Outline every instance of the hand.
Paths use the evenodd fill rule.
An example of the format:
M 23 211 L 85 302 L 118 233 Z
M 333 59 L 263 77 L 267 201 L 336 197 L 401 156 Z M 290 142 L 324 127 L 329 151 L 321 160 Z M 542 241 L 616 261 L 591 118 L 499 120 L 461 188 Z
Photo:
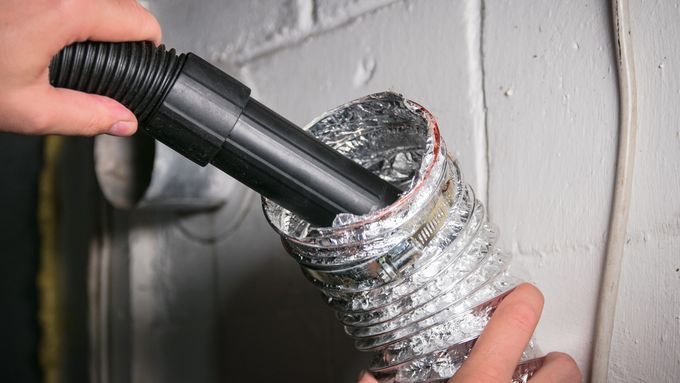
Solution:
M 469 357 L 455 375 L 450 379 L 448 383 L 509 383 L 522 353 L 529 341 L 539 320 L 543 305 L 543 297 L 539 290 L 530 284 L 524 284 L 519 286 L 500 303 L 484 331 L 476 343 Z M 581 382 L 581 374 L 574 360 L 566 354 L 560 353 L 550 353 L 546 357 L 543 365 L 529 381 L 533 383 L 572 383 Z M 365 373 L 359 380 L 359 383 L 377 383 L 376 379 Z
M 137 121 L 133 113 L 117 102 L 106 97 L 51 87 L 48 78 L 48 66 L 52 57 L 65 46 L 78 41 L 153 41 L 158 44 L 161 38 L 160 26 L 154 17 L 135 0 L 1 0 L 0 5 L 0 96 L 0 131 L 31 134 L 93 135 L 103 133 L 118 135 L 130 135 L 136 131 Z

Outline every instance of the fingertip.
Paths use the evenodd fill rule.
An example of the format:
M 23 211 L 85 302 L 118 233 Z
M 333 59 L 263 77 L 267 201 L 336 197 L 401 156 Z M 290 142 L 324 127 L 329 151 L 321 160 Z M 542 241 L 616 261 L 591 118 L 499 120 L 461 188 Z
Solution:
M 543 293 L 534 285 L 530 283 L 522 283 L 514 289 L 510 296 L 524 300 L 539 308 L 539 315 L 543 307 L 545 299 Z
M 577 364 L 573 358 L 567 354 L 559 352 L 550 352 L 545 358 L 543 365 L 532 378 L 532 381 L 539 382 L 572 383 L 581 382 L 583 378 L 582 374 Z
M 129 136 L 135 133 L 137 129 L 137 123 L 130 121 L 119 121 L 114 123 L 111 127 L 107 132 L 107 134 L 115 136 L 123 136 L 121 137 Z
M 564 371 L 568 371 L 575 375 L 577 375 L 580 381 L 581 373 L 579 367 L 575 360 L 568 354 L 560 352 L 552 352 L 546 355 L 546 362 L 550 362 L 560 366 Z
M 162 30 L 160 24 L 156 18 L 147 10 L 145 10 L 149 15 L 150 18 L 148 23 L 148 32 L 149 38 L 148 40 L 153 42 L 157 46 L 161 44 L 162 38 Z
M 577 365 L 574 359 L 569 355 L 565 353 L 561 352 L 550 352 L 550 353 L 546 355 L 546 360 L 558 361 L 563 364 L 569 364 L 575 366 Z
M 459 376 L 455 381 L 495 382 L 507 379 L 509 381 L 522 353 L 532 336 L 541 314 L 543 302 L 543 295 L 535 286 L 528 284 L 523 284 L 518 286 L 502 300 L 494 312 L 489 322 L 477 341 L 470 355 L 461 368 Z
M 138 123 L 135 115 L 124 106 L 116 101 L 106 97 L 100 96 L 99 101 L 105 104 L 109 111 L 110 117 L 108 120 L 112 122 L 106 130 L 98 132 L 96 133 L 104 133 L 115 136 L 129 136 L 134 134 L 138 128 Z
M 135 1 L 135 2 L 140 9 L 140 11 L 143 15 L 144 22 L 142 24 L 144 30 L 143 34 L 147 36 L 146 40 L 154 42 L 156 46 L 160 45 L 162 38 L 162 29 L 160 23 L 150 10 L 145 7 L 140 3 Z
M 542 293 L 534 286 L 528 283 L 524 283 L 515 288 L 509 296 L 500 303 L 496 313 L 511 324 L 517 329 L 530 335 L 534 330 L 540 318 L 542 312 L 544 299 Z
M 160 24 L 154 15 L 147 9 L 135 0 L 121 0 L 119 1 L 107 1 L 97 5 L 81 5 L 79 10 L 87 15 L 89 21 L 87 27 L 83 27 L 82 24 L 73 24 L 74 32 L 73 41 L 83 41 L 87 40 L 112 42 L 133 41 L 152 41 L 156 46 L 160 44 L 162 37 Z

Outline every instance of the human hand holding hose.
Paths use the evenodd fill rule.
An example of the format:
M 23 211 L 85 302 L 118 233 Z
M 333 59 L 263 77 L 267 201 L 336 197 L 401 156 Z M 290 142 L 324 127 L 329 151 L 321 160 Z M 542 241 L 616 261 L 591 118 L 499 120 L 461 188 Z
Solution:
M 506 383 L 510 382 L 519 360 L 535 329 L 541 314 L 543 306 L 543 296 L 537 288 L 528 284 L 524 284 L 518 287 L 499 304 L 487 326 L 475 345 L 469 357 L 455 375 L 450 379 L 448 383 Z M 533 383 L 571 383 L 582 382 L 581 374 L 574 360 L 565 353 L 554 352 L 547 355 L 543 365 L 529 381 Z M 377 383 L 377 380 L 365 372 L 359 379 L 359 383 Z
M 0 131 L 28 134 L 93 135 L 104 133 L 126 136 L 134 133 L 137 128 L 137 120 L 134 114 L 118 102 L 106 97 L 51 86 L 48 79 L 50 60 L 64 47 L 76 41 L 152 41 L 159 45 L 161 38 L 161 29 L 155 17 L 134 0 L 68 0 L 58 1 L 36 0 L 2 0 L 0 7 L 0 69 Z
M 49 84 L 49 65 L 52 57 L 64 47 L 76 41 L 152 41 L 158 44 L 161 38 L 160 26 L 154 17 L 134 0 L 64 0 L 60 1 L 34 0 L 29 1 L 3 0 L 0 4 L 0 49 L 3 53 L 0 58 L 0 131 L 30 134 L 94 135 L 104 133 L 116 135 L 130 135 L 137 130 L 137 120 L 134 114 L 119 103 L 107 97 L 54 87 Z M 538 321 L 543 304 L 543 297 L 537 289 L 528 284 L 519 287 L 501 303 L 468 359 L 452 379 L 451 383 L 505 383 L 509 381 L 520 357 Z M 547 355 L 544 365 L 532 378 L 532 382 L 577 382 L 581 380 L 580 372 L 571 358 L 561 352 Z M 360 378 L 360 383 L 376 382 L 374 378 L 367 374 Z

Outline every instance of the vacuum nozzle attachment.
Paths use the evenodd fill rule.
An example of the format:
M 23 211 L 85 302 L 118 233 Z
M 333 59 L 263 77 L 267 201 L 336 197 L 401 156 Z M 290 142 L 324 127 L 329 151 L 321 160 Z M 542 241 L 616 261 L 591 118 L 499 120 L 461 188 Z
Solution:
M 150 42 L 104 43 L 98 41 L 71 44 L 54 57 L 50 65 L 50 81 L 52 85 L 111 97 L 126 106 L 137 116 L 141 128 L 150 135 L 201 166 L 211 163 L 254 190 L 318 226 L 330 226 L 338 213 L 364 214 L 374 209 L 384 207 L 395 201 L 401 192 L 398 188 L 322 143 L 295 125 L 250 97 L 251 89 L 194 54 L 178 54 L 161 46 L 156 47 Z

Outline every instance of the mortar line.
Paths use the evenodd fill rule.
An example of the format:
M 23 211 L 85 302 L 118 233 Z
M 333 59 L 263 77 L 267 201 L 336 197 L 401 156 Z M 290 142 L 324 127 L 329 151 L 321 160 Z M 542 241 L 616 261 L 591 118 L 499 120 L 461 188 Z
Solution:
M 394 0 L 364 12 L 335 24 L 330 24 L 326 26 L 321 26 L 317 29 L 312 29 L 307 33 L 297 36 L 293 36 L 269 47 L 262 48 L 249 55 L 243 55 L 241 58 L 237 57 L 233 62 L 234 65 L 241 67 L 253 62 L 273 55 L 289 48 L 300 46 L 310 39 L 330 33 L 343 28 L 366 17 L 370 16 L 383 10 L 401 3 L 406 3 L 414 0 Z M 315 23 L 318 22 L 318 9 L 315 1 L 314 18 Z
M 318 0 L 311 0 L 312 5 L 311 12 L 311 16 L 313 24 L 314 25 L 318 24 L 319 18 L 318 10 L 319 8 Z
M 480 0 L 480 30 L 479 49 L 480 61 L 481 81 L 482 101 L 483 123 L 485 166 L 485 201 L 487 209 L 487 216 L 489 220 L 491 220 L 490 191 L 490 163 L 488 111 L 486 95 L 485 53 L 484 48 L 485 14 L 486 9 L 485 0 Z

